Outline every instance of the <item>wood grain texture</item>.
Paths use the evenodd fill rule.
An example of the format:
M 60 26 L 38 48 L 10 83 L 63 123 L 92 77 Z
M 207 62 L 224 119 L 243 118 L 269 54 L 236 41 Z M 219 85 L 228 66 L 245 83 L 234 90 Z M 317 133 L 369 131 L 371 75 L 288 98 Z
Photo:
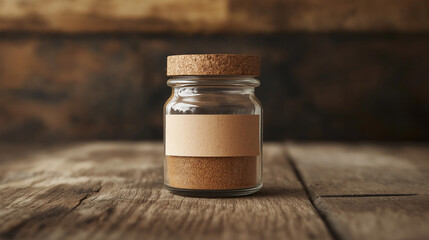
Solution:
M 377 145 L 363 144 L 359 145 L 343 144 L 290 144 L 286 147 L 301 180 L 310 194 L 313 203 L 332 229 L 335 236 L 341 239 L 427 239 L 429 235 L 427 224 L 429 220 L 429 146 L 423 144 L 419 146 L 401 145 Z
M 428 220 L 429 222 L 429 196 L 425 194 L 424 195 L 406 196 L 385 196 L 363 197 L 340 197 L 320 198 L 316 201 L 315 205 L 325 217 L 329 225 L 331 225 L 339 239 L 350 240 L 370 239 L 391 240 L 403 240 L 410 239 L 423 240 L 428 239 L 429 235 Z
M 296 139 L 301 140 L 354 140 L 429 141 L 429 81 L 426 81 L 429 67 L 429 35 L 350 34 L 308 34 L 240 36 L 151 36 L 130 34 L 125 36 L 115 35 L 80 36 L 58 35 L 45 36 L 37 35 L 0 36 L 0 140 L 21 142 L 26 141 L 53 141 L 107 139 L 146 140 L 162 140 L 162 108 L 172 91 L 166 84 L 166 57 L 171 54 L 196 53 L 246 53 L 262 56 L 261 86 L 256 89 L 256 95 L 260 100 L 264 109 L 264 136 L 266 140 Z
M 419 147 L 415 147 L 403 145 L 394 145 L 376 146 L 369 144 L 320 144 L 288 144 L 288 150 L 291 158 L 295 160 L 297 169 L 301 172 L 304 181 L 312 196 L 316 197 L 344 195 L 403 194 L 429 194 L 429 145 L 423 144 Z
M 264 152 L 265 160 L 264 172 L 265 186 L 259 193 L 248 197 L 220 199 L 189 198 L 172 195 L 162 188 L 162 178 L 163 146 L 157 143 L 117 143 L 95 142 L 84 144 L 74 144 L 49 148 L 24 157 L 19 157 L 11 161 L 0 161 L 1 169 L 6 169 L 0 173 L 0 237 L 8 239 L 124 239 L 262 239 L 331 239 L 326 227 L 312 206 L 306 194 L 285 158 L 283 145 L 267 145 Z
M 326 1 L 308 0 L 272 0 L 266 1 L 222 0 L 216 1 L 182 0 L 145 1 L 129 0 L 125 1 L 117 0 L 98 1 L 94 0 L 89 1 L 85 0 L 65 1 L 41 0 L 37 1 L 25 0 L 18 1 L 12 0 L 0 0 L 0 31 L 18 31 L 63 32 L 71 33 L 82 32 L 118 32 L 131 31 L 165 33 L 163 32 L 197 33 L 229 32 L 252 33 L 266 33 L 292 31 L 402 31 L 408 32 L 429 30 L 429 0 L 423 0 L 363 0 L 355 1 L 333 0 Z

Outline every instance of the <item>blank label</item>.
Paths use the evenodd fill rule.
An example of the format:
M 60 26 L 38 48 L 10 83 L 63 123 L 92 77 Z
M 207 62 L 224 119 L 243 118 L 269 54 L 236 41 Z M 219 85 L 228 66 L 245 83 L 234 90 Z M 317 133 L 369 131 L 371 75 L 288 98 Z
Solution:
M 258 156 L 260 153 L 260 115 L 193 115 L 183 115 L 166 115 L 165 124 L 165 147 L 166 155 L 175 156 L 203 156 L 212 157 L 245 156 Z

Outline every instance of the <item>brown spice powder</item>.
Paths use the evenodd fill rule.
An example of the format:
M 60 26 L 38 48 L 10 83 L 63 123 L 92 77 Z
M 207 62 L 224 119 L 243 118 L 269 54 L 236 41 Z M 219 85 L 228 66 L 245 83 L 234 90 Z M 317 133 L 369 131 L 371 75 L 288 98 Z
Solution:
M 253 156 L 249 157 L 190 157 L 166 156 L 167 177 L 170 187 L 189 189 L 237 189 L 251 187 L 257 185 L 257 157 Z

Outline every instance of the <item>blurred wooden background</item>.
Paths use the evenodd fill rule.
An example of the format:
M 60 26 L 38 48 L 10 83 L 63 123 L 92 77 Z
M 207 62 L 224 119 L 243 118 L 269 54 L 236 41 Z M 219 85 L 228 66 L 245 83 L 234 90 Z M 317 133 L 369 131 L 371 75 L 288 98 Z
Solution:
M 57 1 L 53 0 L 0 0 L 0 141 L 59 141 L 101 139 L 162 140 L 162 108 L 171 91 L 166 85 L 165 66 L 166 56 L 173 54 L 198 53 L 244 53 L 260 55 L 262 59 L 261 87 L 257 88 L 257 94 L 264 107 L 264 135 L 266 140 L 296 139 L 301 140 L 354 140 L 429 141 L 429 0 L 278 0 L 258 1 L 228 0 L 212 1 L 190 0 L 153 0 L 149 1 L 91 0 Z

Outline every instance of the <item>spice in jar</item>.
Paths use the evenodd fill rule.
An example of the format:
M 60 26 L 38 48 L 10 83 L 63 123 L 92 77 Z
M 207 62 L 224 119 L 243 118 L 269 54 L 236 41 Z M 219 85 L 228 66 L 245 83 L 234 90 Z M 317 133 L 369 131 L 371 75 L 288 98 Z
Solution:
M 198 196 L 237 196 L 250 194 L 260 190 L 262 182 L 262 108 L 254 93 L 255 87 L 259 86 L 259 82 L 255 77 L 259 75 L 260 60 L 257 56 L 225 54 L 205 54 L 201 55 L 181 55 L 169 56 L 167 60 L 167 75 L 171 77 L 168 81 L 168 85 L 172 87 L 172 95 L 166 103 L 164 109 L 164 133 L 165 145 L 164 184 L 169 191 L 176 194 Z

